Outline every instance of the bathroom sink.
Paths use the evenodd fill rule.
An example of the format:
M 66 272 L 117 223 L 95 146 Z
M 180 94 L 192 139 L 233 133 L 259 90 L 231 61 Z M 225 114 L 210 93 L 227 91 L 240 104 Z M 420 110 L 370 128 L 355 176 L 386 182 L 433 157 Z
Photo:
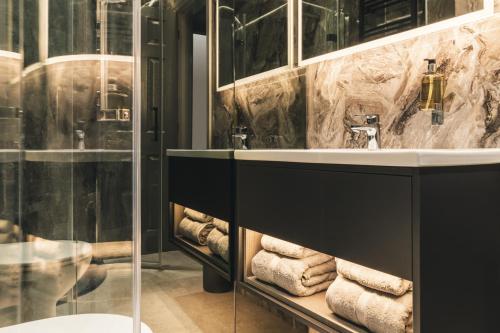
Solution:
M 167 149 L 167 156 L 176 157 L 185 157 L 202 158 L 225 159 L 232 159 L 234 156 L 234 149 L 212 149 L 200 150 L 178 149 Z
M 384 166 L 415 167 L 460 166 L 468 165 L 500 164 L 500 149 L 384 149 L 377 150 L 355 149 L 308 149 L 286 150 L 236 150 L 234 154 L 235 159 L 240 160 L 274 161 L 279 162 L 311 163 L 332 164 L 357 165 Z
M 24 156 L 26 161 L 35 162 L 111 162 L 132 161 L 132 150 L 120 150 L 98 149 L 86 149 L 82 150 L 78 149 L 50 149 L 48 150 L 24 150 Z

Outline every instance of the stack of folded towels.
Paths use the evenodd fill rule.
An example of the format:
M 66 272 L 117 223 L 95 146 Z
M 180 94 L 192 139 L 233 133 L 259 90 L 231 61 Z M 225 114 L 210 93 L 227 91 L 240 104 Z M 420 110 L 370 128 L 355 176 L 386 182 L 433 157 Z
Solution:
M 276 285 L 297 296 L 309 296 L 327 289 L 336 277 L 335 266 L 335 261 L 333 257 L 301 246 L 266 235 L 264 235 L 261 240 L 262 250 L 255 255 L 252 260 L 252 272 L 259 280 Z
M 330 286 L 326 294 L 326 300 L 329 307 L 332 312 L 353 322 L 366 327 L 373 333 L 413 333 L 412 299 L 412 282 L 337 258 L 336 263 L 339 276 Z
M 184 219 L 180 222 L 178 226 L 178 230 L 179 234 L 196 243 L 200 245 L 207 245 L 207 238 L 209 234 L 215 227 L 212 222 L 213 218 L 205 214 L 189 208 L 185 208 L 184 211 L 185 215 Z
M 229 262 L 229 235 L 228 237 L 229 229 L 229 224 L 221 219 L 214 218 L 212 223 L 213 223 L 215 227 L 208 236 L 207 241 L 208 248 L 215 254 L 221 257 L 225 262 Z

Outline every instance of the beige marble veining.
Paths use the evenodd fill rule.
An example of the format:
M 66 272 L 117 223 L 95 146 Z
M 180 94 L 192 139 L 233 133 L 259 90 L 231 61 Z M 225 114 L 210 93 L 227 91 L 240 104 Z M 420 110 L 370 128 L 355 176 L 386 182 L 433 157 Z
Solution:
M 500 79 L 500 45 L 497 40 L 500 29 L 500 17 L 496 16 L 485 20 L 406 41 L 355 54 L 339 59 L 312 65 L 307 68 L 308 128 L 308 148 L 330 148 L 357 147 L 364 142 L 355 142 L 356 137 L 349 129 L 349 124 L 360 120 L 357 114 L 380 113 L 382 126 L 382 146 L 389 148 L 471 148 L 500 146 L 500 119 L 498 113 L 500 97 L 499 83 Z M 418 98 L 422 75 L 425 70 L 424 58 L 435 58 L 448 79 L 445 94 L 445 123 L 441 126 L 431 126 L 431 115 L 418 110 Z
M 121 134 L 116 131 L 111 131 L 111 127 L 118 127 L 123 132 L 131 127 L 130 121 L 119 124 L 115 122 L 96 122 L 99 109 L 105 108 L 103 102 L 106 96 L 99 93 L 101 89 L 101 79 L 105 74 L 109 83 L 114 84 L 119 88 L 117 93 L 110 92 L 108 99 L 108 108 L 131 108 L 132 96 L 130 92 L 132 84 L 132 63 L 112 60 L 102 62 L 97 59 L 82 60 L 76 59 L 69 61 L 63 61 L 46 64 L 23 72 L 23 106 L 26 126 L 25 141 L 27 147 L 33 149 L 50 149 L 71 148 L 74 144 L 74 130 L 80 121 L 85 123 L 86 140 L 86 147 L 115 148 L 122 149 L 121 144 L 125 145 L 132 140 L 114 138 Z M 103 64 L 105 73 L 100 71 Z
M 234 90 L 218 93 L 219 102 L 215 104 L 226 113 L 225 118 L 238 123 L 249 124 L 253 132 L 265 131 L 271 126 L 266 115 L 275 115 L 277 110 L 284 110 L 291 102 L 289 91 L 305 91 L 305 104 L 298 104 L 288 110 L 288 117 L 299 116 L 307 108 L 306 125 L 307 148 L 354 148 L 365 147 L 365 139 L 350 132 L 349 124 L 361 121 L 360 114 L 376 113 L 381 115 L 382 147 L 390 148 L 500 148 L 500 44 L 498 40 L 500 33 L 500 13 L 493 16 L 464 25 L 424 35 L 407 40 L 304 67 L 305 79 L 295 80 L 295 70 L 254 83 L 236 87 L 235 105 L 232 104 Z M 431 126 L 431 114 L 419 111 L 419 97 L 422 76 L 426 69 L 425 58 L 436 58 L 440 69 L 446 76 L 447 82 L 445 93 L 445 121 L 443 126 Z M 225 122 L 226 127 L 219 127 L 216 120 L 214 130 L 217 135 L 227 132 L 229 121 Z M 287 148 L 303 148 L 299 145 L 286 145 Z M 500 0 L 495 0 L 496 9 L 500 9 Z M 467 6 L 478 5 L 473 0 Z M 296 83 L 303 86 L 291 89 Z
M 248 143 L 251 148 L 284 148 L 305 147 L 305 124 L 306 120 L 305 95 L 305 79 L 304 70 L 294 70 L 278 76 L 264 79 L 244 85 L 238 85 L 233 88 L 225 90 L 216 94 L 213 118 L 213 148 L 231 148 L 231 127 L 236 124 L 246 127 L 248 131 Z
M 0 106 L 19 106 L 20 100 L 20 78 L 22 66 L 22 59 L 18 59 L 13 57 L 0 56 Z
M 235 104 L 238 111 L 238 123 L 250 128 L 249 142 L 252 148 L 274 147 L 278 148 L 305 147 L 305 106 L 304 75 L 303 71 L 299 70 L 280 75 L 279 79 L 266 79 L 244 86 L 237 86 L 235 90 Z

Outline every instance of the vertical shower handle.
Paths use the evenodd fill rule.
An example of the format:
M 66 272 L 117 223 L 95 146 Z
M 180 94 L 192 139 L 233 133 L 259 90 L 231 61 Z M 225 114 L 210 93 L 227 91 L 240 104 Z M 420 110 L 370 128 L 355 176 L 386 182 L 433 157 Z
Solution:
M 159 127 L 159 111 L 158 107 L 152 107 L 152 109 L 154 120 L 154 141 L 156 142 L 158 141 Z

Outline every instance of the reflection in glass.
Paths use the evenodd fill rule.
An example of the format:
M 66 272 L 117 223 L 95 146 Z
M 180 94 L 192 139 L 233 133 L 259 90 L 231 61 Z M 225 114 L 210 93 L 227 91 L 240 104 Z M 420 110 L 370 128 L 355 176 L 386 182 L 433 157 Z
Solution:
M 307 59 L 358 44 L 383 37 L 472 12 L 483 8 L 483 0 L 358 0 L 354 1 L 346 0 L 303 0 L 301 4 L 302 8 L 302 55 L 302 59 Z
M 0 3 L 0 50 L 14 52 L 19 52 L 19 11 L 20 0 L 2 0 Z
M 132 122 L 120 120 L 99 121 L 98 115 L 102 109 L 131 109 L 132 93 L 132 0 L 0 0 L 0 327 L 62 315 L 88 313 L 132 314 L 132 156 Z
M 233 0 L 218 0 L 218 12 L 217 16 L 218 34 L 218 50 L 217 54 L 218 64 L 218 86 L 221 87 L 230 84 L 234 81 L 233 74 L 233 33 L 234 7 Z
M 337 19 L 338 12 L 337 10 L 338 0 L 326 0 L 322 1 L 302 1 L 303 14 L 302 18 L 303 50 L 303 58 L 309 58 L 317 54 L 324 54 L 338 49 L 338 44 L 344 42 L 344 35 L 339 36 L 338 25 L 346 26 L 343 23 L 339 23 Z M 349 17 L 344 17 L 344 22 L 349 22 Z
M 253 1 L 239 0 L 235 0 L 235 16 L 234 37 L 235 59 L 235 73 L 236 79 L 240 79 L 288 65 L 288 19 L 287 21 L 288 5 L 286 0 L 257 0 Z

